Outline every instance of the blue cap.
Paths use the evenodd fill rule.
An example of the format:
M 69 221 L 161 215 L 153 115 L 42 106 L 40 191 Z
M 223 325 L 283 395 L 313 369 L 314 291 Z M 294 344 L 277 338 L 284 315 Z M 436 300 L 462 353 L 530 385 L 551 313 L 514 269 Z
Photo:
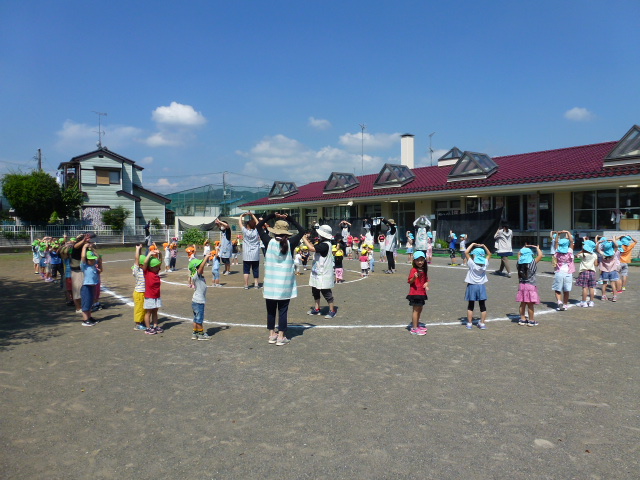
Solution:
M 557 251 L 561 253 L 568 253 L 570 243 L 569 239 L 564 238 L 559 240 L 558 244 Z
M 615 251 L 613 242 L 609 241 L 603 243 L 603 254 L 605 257 L 609 257 L 614 255 Z
M 477 247 L 471 251 L 471 255 L 475 258 L 473 259 L 476 264 L 485 264 L 486 262 L 486 252 L 483 248 L 479 247 Z
M 518 260 L 518 264 L 530 264 L 533 260 L 533 252 L 530 248 L 526 247 L 520 249 L 520 255 Z
M 429 238 L 433 238 L 433 234 L 430 230 L 428 233 L 427 231 L 427 235 Z
M 418 251 L 413 254 L 413 258 L 414 260 L 420 258 L 425 258 L 425 254 L 421 251 Z
M 583 244 L 583 250 L 590 253 L 594 253 L 594 251 L 596 247 L 596 243 L 591 240 L 586 240 Z

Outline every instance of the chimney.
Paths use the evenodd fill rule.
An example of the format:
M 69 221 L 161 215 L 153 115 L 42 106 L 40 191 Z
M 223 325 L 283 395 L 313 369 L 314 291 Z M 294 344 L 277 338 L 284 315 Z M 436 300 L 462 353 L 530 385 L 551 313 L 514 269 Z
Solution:
M 410 134 L 403 134 L 401 137 L 401 164 L 406 166 L 411 169 L 415 168 L 414 167 L 414 135 Z

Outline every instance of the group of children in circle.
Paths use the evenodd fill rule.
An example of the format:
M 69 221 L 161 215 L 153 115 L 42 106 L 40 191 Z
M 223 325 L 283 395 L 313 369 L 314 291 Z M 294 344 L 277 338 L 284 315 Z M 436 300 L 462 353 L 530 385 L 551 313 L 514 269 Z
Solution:
M 594 307 L 596 285 L 601 284 L 601 301 L 608 301 L 607 291 L 611 289 L 611 302 L 617 302 L 617 295 L 627 290 L 628 270 L 637 241 L 628 235 L 615 236 L 611 239 L 598 236 L 593 240 L 586 236 L 581 238 L 581 252 L 574 254 L 574 238 L 568 230 L 551 232 L 552 243 L 551 250 L 554 279 L 552 287 L 557 302 L 556 311 L 566 311 L 573 284 L 573 275 L 576 271 L 575 260 L 580 260 L 576 285 L 582 288 L 582 295 L 578 306 L 585 308 Z M 485 244 L 472 243 L 468 246 L 463 245 L 463 266 L 467 266 L 465 299 L 468 303 L 466 329 L 473 329 L 474 302 L 478 301 L 481 315 L 477 327 L 483 330 L 487 328 L 485 322 L 487 314 L 485 302 L 488 298 L 486 290 L 488 261 L 492 254 Z M 537 287 L 537 266 L 544 256 L 540 246 L 525 244 L 518 253 L 517 270 L 519 285 L 515 300 L 520 303 L 518 325 L 534 327 L 540 325 L 535 319 L 535 305 L 541 303 Z M 410 293 L 407 297 L 413 310 L 411 333 L 415 335 L 425 335 L 428 329 L 420 322 L 420 315 L 427 296 L 429 280 L 423 252 L 419 251 L 413 254 L 413 264 L 409 275 Z M 507 237 L 509 246 L 512 233 L 506 225 L 495 233 L 496 245 L 501 261 L 501 268 L 492 273 L 499 275 L 506 269 L 506 276 L 511 277 L 508 259 L 514 252 L 501 250 L 497 243 Z M 451 266 L 455 266 L 455 247 L 450 243 Z M 450 231 L 449 240 L 455 243 L 456 235 Z M 596 279 L 596 267 L 600 272 L 600 280 Z M 467 236 L 463 234 L 461 238 L 466 241 Z

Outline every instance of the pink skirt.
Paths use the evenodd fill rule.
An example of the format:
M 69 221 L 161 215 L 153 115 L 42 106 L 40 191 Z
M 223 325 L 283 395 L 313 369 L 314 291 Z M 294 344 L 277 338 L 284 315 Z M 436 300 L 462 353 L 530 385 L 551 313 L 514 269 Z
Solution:
M 520 283 L 516 298 L 516 302 L 523 302 L 527 303 L 540 304 L 540 298 L 538 293 L 537 286 L 529 284 L 524 284 Z

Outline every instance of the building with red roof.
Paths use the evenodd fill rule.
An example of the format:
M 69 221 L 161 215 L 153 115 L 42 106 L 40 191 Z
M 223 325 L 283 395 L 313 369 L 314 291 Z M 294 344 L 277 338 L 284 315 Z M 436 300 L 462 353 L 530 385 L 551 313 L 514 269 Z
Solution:
M 394 218 L 400 227 L 411 229 L 414 219 L 421 215 L 428 215 L 437 230 L 437 219 L 443 215 L 478 212 L 504 207 L 503 218 L 522 240 L 548 237 L 551 230 L 571 230 L 592 234 L 608 230 L 640 231 L 640 127 L 636 124 L 620 140 L 602 143 L 491 158 L 485 154 L 453 148 L 439 159 L 437 165 L 410 169 L 412 158 L 403 165 L 386 164 L 378 174 L 356 176 L 349 173 L 333 172 L 327 180 L 310 183 L 299 187 L 290 182 L 275 182 L 268 197 L 244 204 L 240 208 L 253 211 L 288 211 L 297 215 L 303 225 L 318 221 L 383 217 Z M 413 135 L 405 134 L 401 146 L 409 145 L 413 153 Z

